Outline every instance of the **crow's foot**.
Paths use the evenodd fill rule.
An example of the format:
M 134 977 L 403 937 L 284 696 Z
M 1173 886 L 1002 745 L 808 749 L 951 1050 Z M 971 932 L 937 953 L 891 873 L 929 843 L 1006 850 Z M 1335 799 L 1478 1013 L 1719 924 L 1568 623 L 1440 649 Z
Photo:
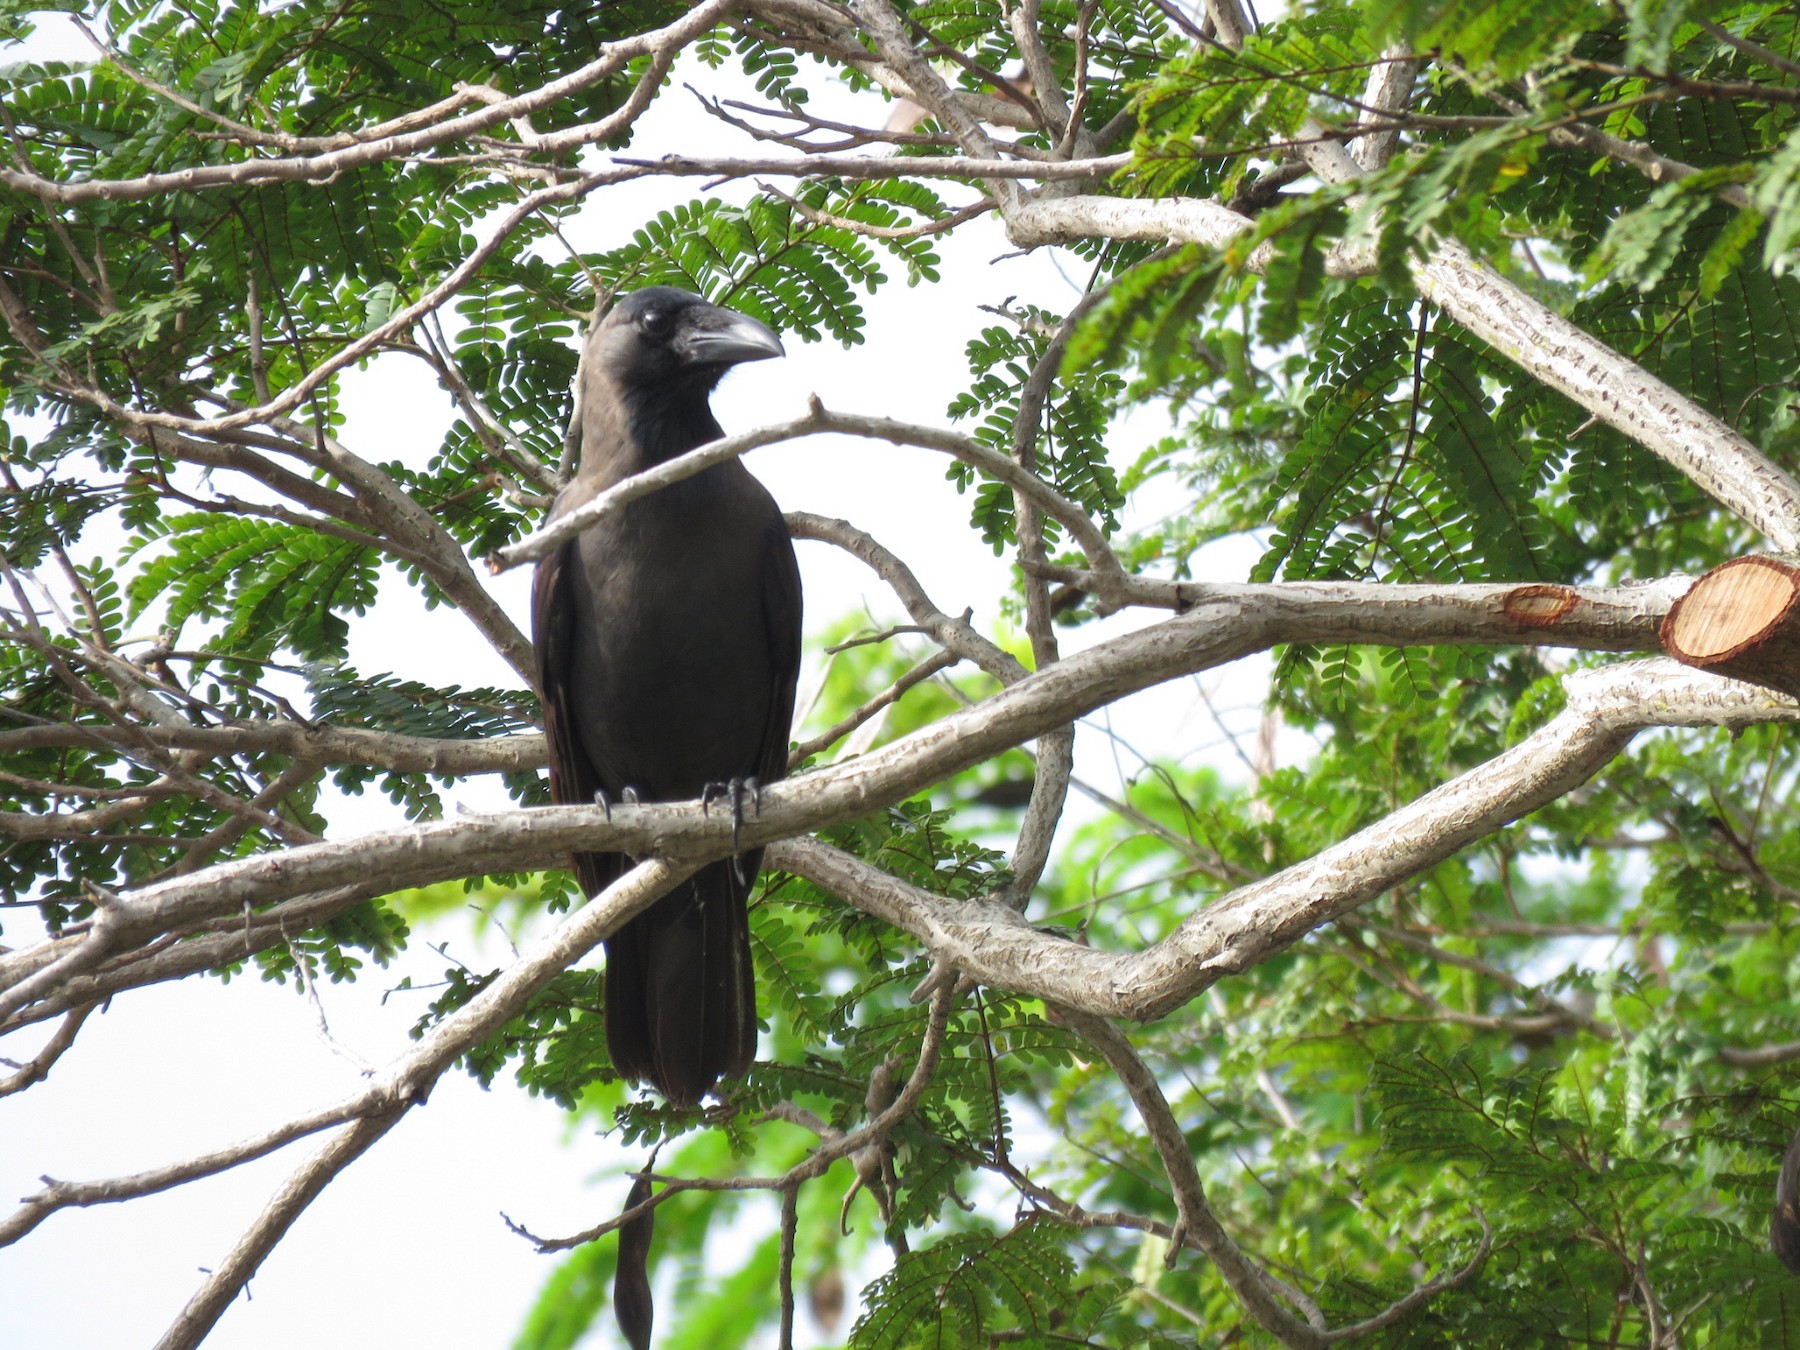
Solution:
M 730 797 L 732 817 L 732 856 L 734 876 L 740 885 L 748 884 L 743 870 L 739 840 L 743 818 L 742 797 L 747 790 L 750 794 L 756 813 L 760 814 L 761 785 L 755 777 L 743 778 L 734 777 L 724 783 L 709 783 L 704 786 L 701 796 L 702 810 L 706 812 L 712 801 L 722 797 Z

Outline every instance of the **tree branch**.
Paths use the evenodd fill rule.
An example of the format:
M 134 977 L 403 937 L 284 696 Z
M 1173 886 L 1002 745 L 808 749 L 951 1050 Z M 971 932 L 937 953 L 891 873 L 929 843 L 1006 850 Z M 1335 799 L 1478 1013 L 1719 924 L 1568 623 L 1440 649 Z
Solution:
M 1258 1324 L 1289 1346 L 1304 1350 L 1320 1350 L 1327 1342 L 1317 1307 L 1308 1308 L 1321 1325 L 1310 1325 L 1297 1319 L 1279 1304 L 1267 1274 L 1247 1257 L 1211 1212 L 1188 1143 L 1156 1080 L 1123 1033 L 1103 1018 L 1073 1009 L 1059 1009 L 1064 1019 L 1100 1052 L 1128 1092 L 1158 1154 L 1172 1186 L 1178 1216 L 1175 1233 L 1198 1244 Z
M 944 429 L 826 410 L 814 396 L 810 412 L 802 418 L 715 441 L 628 478 L 523 539 L 496 551 L 490 564 L 496 572 L 542 558 L 583 531 L 637 499 L 760 446 L 816 434 L 839 433 L 939 450 L 1024 494 L 1067 529 L 1102 580 L 1123 571 L 1104 536 L 1084 511 L 1038 477 L 1006 456 L 972 439 Z
M 740 6 L 740 0 L 704 0 L 667 27 L 606 44 L 595 60 L 530 92 L 497 102 L 485 102 L 475 90 L 461 90 L 455 97 L 377 129 L 384 133 L 369 139 L 350 132 L 340 147 L 292 157 L 250 159 L 227 165 L 206 165 L 123 180 L 97 179 L 63 184 L 23 170 L 0 169 L 0 186 L 56 204 L 142 200 L 171 194 L 284 182 L 322 182 L 364 165 L 417 156 L 449 142 L 469 137 L 551 107 L 623 69 L 631 60 L 647 55 L 667 57 L 718 24 Z M 587 139 L 606 139 L 634 119 L 644 104 L 633 101 L 607 121 L 616 124 L 605 135 L 596 132 Z M 486 105 L 442 122 L 435 118 L 473 101 Z
M 913 887 L 812 839 L 788 839 L 768 846 L 768 864 L 797 873 L 916 937 L 938 958 L 982 982 L 1105 1016 L 1147 1020 L 1165 1015 L 1224 976 L 1240 972 L 1297 942 L 1301 936 L 1575 787 L 1603 767 L 1637 732 L 1654 725 L 1734 727 L 1762 720 L 1800 721 L 1800 704 L 1741 682 L 1697 680 L 1671 661 L 1655 660 L 1572 674 L 1567 680 L 1568 707 L 1544 727 L 1517 745 L 1300 864 L 1231 892 L 1185 918 L 1167 938 L 1136 953 L 1102 952 L 1030 927 L 1008 909 L 988 902 L 952 902 Z
M 471 818 L 238 860 L 137 890 L 103 912 L 79 945 L 20 978 L 14 974 L 34 959 L 29 951 L 0 959 L 0 1017 L 9 1015 L 110 956 L 174 929 L 309 892 L 361 886 L 365 896 L 482 872 L 531 870 L 566 852 L 597 848 L 705 862 L 733 848 L 731 824 L 695 803 L 673 806 L 580 807 L 568 806 Z M 1080 652 L 1007 688 L 990 698 L 871 753 L 765 789 L 762 813 L 741 829 L 742 846 L 755 847 L 896 802 L 960 770 L 1137 690 L 1240 657 L 1277 641 L 1445 641 L 1443 625 L 1423 622 L 1416 607 L 1355 616 L 1384 622 L 1357 625 L 1337 606 L 1302 608 L 1295 615 L 1220 599 L 1197 603 L 1181 616 Z M 1733 725 L 1791 718 L 1794 704 L 1755 687 L 1687 672 L 1679 676 L 1653 662 L 1571 677 L 1570 691 L 1636 688 L 1674 701 L 1630 717 L 1609 707 L 1571 723 L 1577 704 L 1553 723 L 1586 750 L 1563 765 L 1567 787 L 1584 780 L 1638 729 L 1656 724 Z M 1536 763 L 1517 746 L 1476 774 L 1504 763 L 1530 781 Z M 1442 788 L 1407 809 L 1430 813 Z M 1440 858 L 1483 831 L 1459 832 Z M 1553 772 L 1530 788 L 1533 795 L 1555 776 Z M 1462 629 L 1474 641 L 1474 623 Z

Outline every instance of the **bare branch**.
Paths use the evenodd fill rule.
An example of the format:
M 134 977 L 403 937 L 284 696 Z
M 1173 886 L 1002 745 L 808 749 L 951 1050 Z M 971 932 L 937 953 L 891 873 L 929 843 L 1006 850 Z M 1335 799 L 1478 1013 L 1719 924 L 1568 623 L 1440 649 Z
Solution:
M 1720 1060 L 1734 1068 L 1749 1069 L 1759 1069 L 1800 1060 L 1800 1041 L 1749 1047 L 1723 1047 L 1719 1053 Z
M 50 1182 L 0 1226 L 0 1247 L 16 1241 L 57 1209 L 122 1201 L 163 1190 L 240 1165 L 322 1129 L 353 1120 L 380 1122 L 382 1127 L 337 1166 L 347 1164 L 412 1105 L 424 1100 L 438 1077 L 471 1046 L 488 1037 L 526 1005 L 556 974 L 577 962 L 620 925 L 641 912 L 696 869 L 690 865 L 652 860 L 641 864 L 562 921 L 460 1009 L 433 1027 L 408 1053 L 395 1060 L 356 1095 L 233 1146 L 132 1176 L 94 1183 Z M 241 1286 L 268 1248 L 258 1244 L 265 1224 L 292 1222 L 280 1199 L 239 1246 L 247 1262 L 231 1267 Z M 217 1273 L 203 1293 L 214 1319 L 226 1304 L 213 1302 L 220 1290 Z M 319 1163 L 315 1158 L 290 1183 L 290 1189 Z M 302 1207 L 317 1191 L 311 1191 L 299 1202 Z M 225 1290 L 225 1303 L 236 1293 Z
M 655 159 L 613 156 L 615 165 L 657 175 L 730 179 L 761 176 L 833 177 L 847 179 L 946 178 L 989 183 L 997 200 L 1018 192 L 1017 181 L 1074 182 L 1102 180 L 1129 166 L 1131 155 L 1121 154 L 1068 160 L 1002 159 L 994 146 L 990 155 L 892 158 L 855 155 L 822 155 L 751 157 L 664 155 Z
M 1667 461 L 1709 495 L 1749 523 L 1782 552 L 1800 551 L 1800 483 L 1760 453 L 1748 440 L 1700 406 L 1578 328 L 1477 261 L 1459 243 L 1447 242 L 1413 270 L 1421 293 L 1449 316 L 1540 380 Z
M 1004 906 L 979 902 L 954 903 L 924 892 L 813 840 L 789 839 L 769 845 L 768 863 L 798 873 L 920 939 L 935 956 L 984 982 L 1105 1016 L 1146 1020 L 1164 1015 L 1226 975 L 1240 972 L 1292 944 L 1307 932 L 1449 856 L 1465 845 L 1570 790 L 1602 767 L 1638 732 L 1651 725 L 1738 725 L 1742 719 L 1800 721 L 1800 705 L 1748 684 L 1694 681 L 1671 661 L 1653 660 L 1570 675 L 1568 708 L 1531 737 L 1308 860 L 1232 892 L 1190 915 L 1164 940 L 1135 954 L 1104 953 L 1030 927 Z M 1079 654 L 1055 667 L 1062 672 L 1081 658 Z
M 992 139 L 908 37 L 900 19 L 887 0 L 846 0 L 845 8 L 855 17 L 864 35 L 871 40 L 881 61 L 902 77 L 911 88 L 913 98 L 956 138 L 966 154 L 977 162 L 1001 160 Z M 1018 185 L 997 177 L 994 181 L 994 194 L 1004 209 L 1023 199 Z
M 464 89 L 454 98 L 394 124 L 398 128 L 374 139 L 353 139 L 339 148 L 288 158 L 252 158 L 227 165 L 205 165 L 126 180 L 97 179 L 63 184 L 25 171 L 0 169 L 0 186 L 56 204 L 140 200 L 177 193 L 280 182 L 323 182 L 359 166 L 420 155 L 448 142 L 465 138 L 548 108 L 612 75 L 636 58 L 649 55 L 670 59 L 673 53 L 713 27 L 738 7 L 738 0 L 704 0 L 668 26 L 606 45 L 593 61 L 530 92 L 438 122 L 435 117 L 481 99 L 475 90 Z M 604 139 L 634 120 L 644 101 L 633 100 L 606 121 L 611 128 L 602 134 L 596 127 L 585 139 Z M 424 126 L 413 125 L 421 118 L 431 118 Z
M 71 1010 L 42 1050 L 28 1062 L 17 1067 L 16 1072 L 0 1081 L 0 1097 L 15 1094 L 45 1080 L 56 1061 L 71 1047 L 82 1024 L 93 1009 L 94 1004 L 84 1004 Z
M 565 1250 L 591 1242 L 626 1225 L 647 1210 L 686 1190 L 773 1190 L 788 1193 L 806 1181 L 819 1177 L 837 1160 L 881 1143 L 916 1107 L 937 1069 L 947 1032 L 949 1015 L 959 994 L 956 979 L 941 983 L 934 993 L 917 1061 L 906 1083 L 892 1101 L 857 1130 L 845 1133 L 829 1130 L 821 1134 L 821 1145 L 779 1177 L 740 1176 L 712 1178 L 653 1177 L 666 1186 L 642 1206 L 632 1207 L 587 1230 L 561 1238 L 539 1237 L 519 1228 L 543 1253 Z
M 1197 603 L 1183 615 L 1084 651 L 878 751 L 766 789 L 761 816 L 743 825 L 742 844 L 754 847 L 901 799 L 951 774 L 1139 689 L 1245 655 L 1275 641 L 1444 641 L 1442 627 L 1409 607 L 1355 618 L 1366 621 L 1347 634 L 1348 616 L 1338 607 L 1299 608 L 1296 614 L 1219 599 Z M 180 926 L 309 892 L 362 885 L 364 895 L 486 871 L 529 870 L 567 851 L 599 848 L 707 862 L 732 848 L 730 825 L 697 804 L 602 809 L 570 806 L 460 820 L 235 861 L 141 889 L 101 916 L 80 945 L 0 992 L 0 1015 L 9 1015 L 109 956 Z M 1766 691 L 1649 662 L 1571 677 L 1572 707 L 1538 735 L 1474 772 L 1503 782 L 1492 809 L 1519 799 L 1541 804 L 1551 782 L 1580 783 L 1639 729 L 1658 724 L 1735 725 L 1793 718 L 1795 705 Z M 1440 840 L 1455 840 L 1433 861 L 1483 832 L 1472 812 Z M 1669 700 L 1623 713 L 1611 704 L 1633 690 Z M 1431 817 L 1443 788 L 1408 807 L 1414 821 Z M 29 953 L 0 959 L 0 989 L 20 963 Z M 1550 729 L 1557 728 L 1567 746 L 1540 759 Z M 1577 689 L 1595 706 L 1578 717 Z
M 1412 267 L 1421 294 L 1520 367 L 1669 462 L 1720 503 L 1744 518 L 1783 552 L 1800 551 L 1800 484 L 1725 423 L 1493 272 L 1452 239 Z M 1072 197 L 1005 208 L 1009 236 L 1022 247 L 1095 236 L 1196 242 L 1223 248 L 1254 227 L 1248 219 L 1215 202 L 1184 198 L 1154 200 Z M 1304 150 L 1315 173 L 1334 183 L 1352 180 L 1363 171 L 1339 143 L 1321 139 Z M 1360 274 L 1372 264 L 1364 242 L 1348 241 L 1332 251 L 1325 268 L 1332 275 Z M 1251 271 L 1264 269 L 1270 256 L 1258 248 L 1241 264 Z
M 1176 1233 L 1197 1243 L 1257 1322 L 1287 1345 L 1312 1350 L 1325 1345 L 1323 1319 L 1315 1305 L 1307 1308 L 1312 1325 L 1297 1319 L 1280 1305 L 1266 1273 L 1246 1256 L 1212 1213 L 1187 1141 L 1158 1084 L 1124 1034 L 1104 1018 L 1071 1009 L 1061 1009 L 1062 1016 L 1102 1054 L 1129 1094 L 1171 1181 L 1177 1209 Z
M 203 726 L 182 723 L 135 728 L 138 734 L 159 748 L 200 752 L 210 755 L 274 753 L 323 765 L 347 764 L 366 765 L 401 773 L 422 773 L 460 777 L 492 773 L 512 773 L 543 767 L 547 760 L 543 737 L 536 733 L 467 740 L 440 739 L 271 718 L 266 721 L 241 721 Z M 53 723 L 0 731 L 0 755 L 45 747 L 113 748 L 117 744 L 104 727 L 82 723 Z
M 358 887 L 302 896 L 240 917 L 219 920 L 219 930 L 190 938 L 178 932 L 100 964 L 92 973 L 65 980 L 48 996 L 0 1022 L 0 1035 L 129 990 L 214 970 L 284 943 L 368 900 L 366 889 Z M 50 964 L 82 939 L 71 934 L 10 957 L 3 980 L 11 980 Z
M 973 628 L 970 611 L 955 620 L 936 607 L 905 563 L 867 534 L 844 521 L 802 513 L 787 513 L 785 520 L 794 538 L 828 542 L 852 554 L 876 572 L 892 589 L 915 623 L 943 648 L 967 660 L 1003 684 L 1011 684 L 1028 673 L 1017 659 Z
M 823 211 L 781 191 L 769 184 L 758 183 L 761 191 L 786 203 L 798 214 L 810 221 L 840 228 L 871 238 L 886 239 L 910 239 L 946 232 L 968 221 L 996 209 L 992 198 L 985 197 L 940 219 L 928 220 L 905 226 L 880 226 Z
M 156 1350 L 192 1350 L 204 1340 L 268 1255 L 306 1208 L 332 1180 L 389 1131 L 405 1112 L 405 1104 L 357 1120 L 335 1137 L 289 1178 L 260 1216 L 207 1279 L 156 1345 Z
M 838 723 L 816 736 L 797 745 L 789 754 L 789 770 L 827 749 L 878 714 L 898 701 L 909 690 L 958 662 L 961 658 L 953 652 L 940 650 L 903 674 L 884 690 L 872 697 Z
M 836 432 L 939 450 L 1024 493 L 1066 528 L 1101 577 L 1123 572 L 1105 537 L 1081 508 L 1009 458 L 972 439 L 943 429 L 827 410 L 814 398 L 812 409 L 804 418 L 718 440 L 662 463 L 617 484 L 529 536 L 495 552 L 490 565 L 497 571 L 539 559 L 632 501 L 761 446 L 810 435 Z
M 1442 1292 L 1466 1283 L 1481 1271 L 1492 1249 L 1493 1231 L 1484 1214 L 1477 1208 L 1475 1213 L 1482 1230 L 1482 1237 L 1470 1258 L 1460 1269 L 1446 1273 L 1416 1288 L 1374 1316 L 1344 1327 L 1334 1329 L 1327 1338 L 1331 1343 L 1354 1340 L 1395 1325 Z

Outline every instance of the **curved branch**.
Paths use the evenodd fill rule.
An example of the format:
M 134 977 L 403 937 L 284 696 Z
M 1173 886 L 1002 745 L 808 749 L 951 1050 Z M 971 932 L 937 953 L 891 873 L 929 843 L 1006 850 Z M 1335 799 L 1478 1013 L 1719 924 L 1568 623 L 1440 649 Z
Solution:
M 0 1225 L 0 1247 L 15 1242 L 59 1209 L 128 1200 L 223 1171 L 269 1153 L 297 1139 L 350 1120 L 386 1122 L 339 1165 L 345 1165 L 390 1127 L 408 1107 L 423 1101 L 442 1072 L 471 1047 L 495 1033 L 559 973 L 586 955 L 593 947 L 696 870 L 694 865 L 653 860 L 641 863 L 586 904 L 571 913 L 465 1005 L 429 1030 L 413 1049 L 390 1064 L 356 1095 L 232 1146 L 132 1176 L 91 1183 L 49 1182 Z M 267 1223 L 292 1221 L 277 1203 L 244 1241 L 249 1242 Z M 330 1148 L 297 1173 L 291 1188 L 331 1153 Z M 255 1270 L 236 1266 L 240 1284 Z M 257 1261 L 269 1248 L 252 1246 Z M 306 1192 L 302 1205 L 317 1192 Z M 214 1319 L 225 1303 L 212 1310 Z
M 676 457 L 625 480 L 530 535 L 494 552 L 489 564 L 497 572 L 540 558 L 631 502 L 761 446 L 817 434 L 840 433 L 941 451 L 1018 491 L 1067 528 L 1101 579 L 1123 572 L 1104 535 L 1082 509 L 1029 470 L 977 440 L 941 428 L 827 410 L 814 395 L 808 415 L 792 421 L 727 437 Z
M 1800 721 L 1800 704 L 1746 683 L 1697 679 L 1671 661 L 1653 660 L 1571 675 L 1568 708 L 1524 741 L 1306 861 L 1232 892 L 1192 914 L 1161 942 L 1133 953 L 1103 952 L 1029 926 L 1011 910 L 991 903 L 946 901 L 813 839 L 787 839 L 768 846 L 767 863 L 805 877 L 918 938 L 940 960 L 985 983 L 1101 1015 L 1146 1020 L 1164 1015 L 1220 980 L 1282 951 L 1314 929 L 1586 781 L 1639 732 L 1656 725 L 1736 727 L 1764 720 Z
M 831 543 L 858 558 L 891 587 L 911 618 L 944 649 L 966 660 L 1006 686 L 1028 674 L 1021 662 L 975 629 L 967 616 L 955 620 L 936 607 L 906 563 L 865 532 L 846 521 L 791 511 L 784 518 L 794 539 Z
M 1212 1213 L 1187 1141 L 1159 1085 L 1122 1031 L 1101 1017 L 1070 1009 L 1061 1009 L 1064 1019 L 1099 1051 L 1129 1093 L 1169 1178 L 1177 1207 L 1176 1232 L 1184 1239 L 1192 1239 L 1205 1253 L 1257 1323 L 1296 1350 L 1321 1350 L 1327 1343 L 1323 1328 L 1299 1321 L 1279 1304 L 1267 1273 L 1250 1260 Z
M 1714 499 L 1755 527 L 1780 551 L 1800 551 L 1800 484 L 1725 422 L 1498 275 L 1454 239 L 1441 241 L 1427 257 L 1410 263 L 1419 294 L 1528 373 L 1671 464 Z M 1206 213 L 1206 238 L 1181 232 L 1188 209 L 1216 205 L 1179 199 L 1128 204 L 1140 229 L 1167 212 L 1169 228 L 1160 237 L 1221 244 L 1232 213 L 1222 207 Z M 1302 137 L 1298 150 L 1313 173 L 1326 183 L 1353 183 L 1367 173 L 1339 142 Z M 1215 13 L 1242 13 L 1233 0 L 1215 0 Z M 1242 29 L 1220 33 L 1227 46 L 1241 45 Z M 1246 266 L 1257 271 L 1263 265 L 1254 254 Z M 1067 203 L 1033 203 L 1031 211 Z M 1253 226 L 1240 216 L 1240 234 Z

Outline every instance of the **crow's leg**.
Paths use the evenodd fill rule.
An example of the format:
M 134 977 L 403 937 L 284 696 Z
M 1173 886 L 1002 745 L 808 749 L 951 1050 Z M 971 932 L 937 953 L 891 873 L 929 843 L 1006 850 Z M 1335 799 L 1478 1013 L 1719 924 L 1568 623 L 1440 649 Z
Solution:
M 760 785 L 757 779 L 734 777 L 724 783 L 709 783 L 704 786 L 701 797 L 703 814 L 714 799 L 728 796 L 731 802 L 732 820 L 732 858 L 734 875 L 740 886 L 748 884 L 743 871 L 739 839 L 743 818 L 742 797 L 746 789 L 750 792 L 758 814 L 760 814 Z

